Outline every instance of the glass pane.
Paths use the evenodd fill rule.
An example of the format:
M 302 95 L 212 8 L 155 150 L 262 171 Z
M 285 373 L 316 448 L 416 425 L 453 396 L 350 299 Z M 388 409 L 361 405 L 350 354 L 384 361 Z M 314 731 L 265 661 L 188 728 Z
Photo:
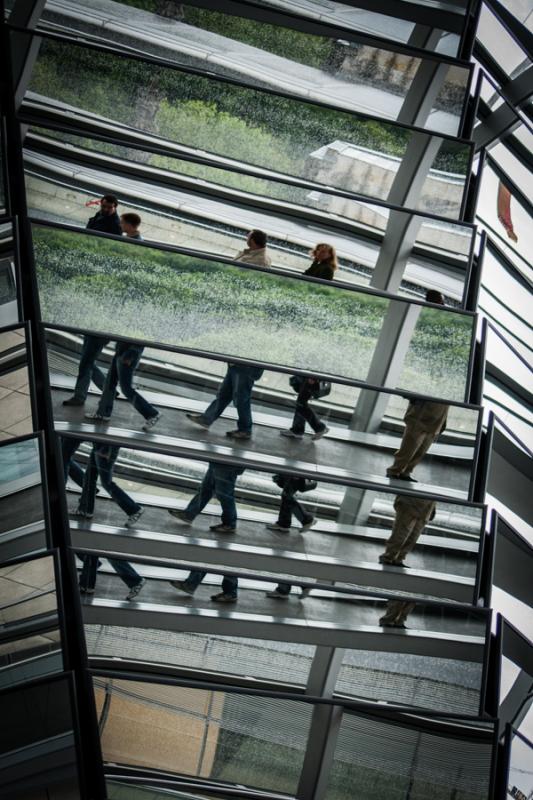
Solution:
M 105 692 L 108 700 L 107 715 L 100 731 L 105 761 L 146 767 L 293 794 L 297 788 L 313 707 L 299 702 L 143 683 L 94 678 L 97 706 L 101 709 Z
M 439 289 L 453 306 L 461 301 L 470 263 L 472 228 L 443 219 L 429 219 L 365 202 L 359 202 L 315 189 L 311 190 L 171 157 L 162 156 L 62 134 L 62 143 L 49 131 L 36 129 L 25 138 L 26 182 L 30 212 L 39 219 L 86 226 L 89 204 L 99 200 L 91 186 L 101 181 L 100 165 L 116 170 L 118 165 L 136 171 L 136 177 L 125 177 L 117 173 L 109 181 L 120 195 L 119 213 L 131 209 L 142 216 L 141 234 L 150 241 L 176 245 L 234 259 L 247 247 L 246 239 L 251 229 L 268 231 L 267 254 L 273 266 L 296 271 L 304 271 L 309 263 L 309 253 L 318 241 L 327 240 L 336 248 L 341 280 L 362 285 L 384 286 L 386 272 L 392 261 L 388 251 L 394 250 L 398 228 L 405 232 L 401 257 L 394 259 L 394 281 L 386 284 L 389 292 L 421 297 L 428 288 Z M 265 198 L 288 203 L 270 209 Z M 92 159 L 93 166 L 74 160 L 80 157 Z M 339 229 L 339 219 L 348 227 Z M 162 178 L 169 183 L 163 188 L 160 182 Z
M 488 800 L 492 743 L 477 741 L 466 733 L 463 738 L 446 736 L 356 716 L 344 713 L 336 746 L 334 763 L 326 796 L 327 800 L 352 800 L 353 786 L 357 786 L 358 797 L 362 800 L 375 800 L 385 798 L 421 800 L 432 796 L 441 800 Z
M 483 4 L 477 30 L 477 37 L 490 54 L 494 57 L 500 66 L 510 78 L 514 78 L 523 72 L 530 64 L 527 54 L 516 42 L 488 7 Z
M 239 16 L 185 4 L 174 7 L 174 18 L 158 13 L 158 6 L 141 8 L 132 4 L 81 2 L 66 14 L 49 2 L 41 19 L 117 44 L 138 49 L 142 52 L 169 59 L 179 64 L 204 69 L 206 65 L 217 74 L 239 79 L 248 84 L 281 90 L 305 98 L 390 119 L 396 120 L 416 76 L 428 69 L 434 91 L 433 62 L 385 49 L 313 34 L 246 18 L 247 8 L 242 5 Z M 440 90 L 428 119 L 420 125 L 444 133 L 457 134 L 469 71 L 460 67 L 443 66 Z M 151 34 L 149 39 L 144 35 L 148 28 Z
M 483 665 L 478 662 L 454 659 L 437 658 L 428 654 L 422 656 L 364 650 L 346 650 L 336 685 L 336 693 L 364 700 L 384 701 L 394 704 L 418 707 L 443 712 L 477 716 L 479 712 Z
M 9 330 L 0 333 L 0 440 L 21 436 L 32 432 L 33 428 L 27 360 L 26 335 L 24 328 Z
M 62 671 L 63 665 L 59 630 L 55 629 L 6 643 L 0 645 L 0 689 Z
M 181 633 L 151 629 L 121 628 L 117 626 L 97 625 L 85 625 L 85 632 L 88 650 L 90 656 L 146 661 L 190 669 L 305 686 L 315 648 L 290 642 L 279 642 L 195 633 Z
M 2 773 L 2 784 L 3 796 L 20 800 L 74 800 L 80 797 L 78 783 L 76 750 L 73 727 L 73 714 L 71 704 L 71 691 L 68 678 L 43 682 L 35 686 L 14 689 L 2 695 L 2 709 L 4 718 L 10 720 L 10 724 L 0 726 L 0 769 Z
M 55 618 L 57 607 L 56 587 L 53 557 L 47 556 L 40 558 L 34 558 L 26 561 L 5 566 L 0 568 L 0 631 L 4 632 L 16 630 L 17 624 L 22 622 L 26 623 L 33 618 L 37 622 L 45 617 Z
M 404 186 L 411 165 L 426 177 L 423 193 L 412 202 L 416 210 L 429 211 L 456 219 L 460 218 L 463 197 L 472 149 L 468 143 L 440 137 L 291 98 L 284 97 L 202 76 L 125 59 L 113 55 L 44 39 L 29 87 L 31 98 L 70 107 L 104 119 L 108 134 L 110 121 L 175 143 L 201 157 L 211 154 L 247 165 L 269 169 L 275 164 L 277 172 L 386 201 L 394 187 Z M 425 157 L 417 164 L 417 157 L 422 151 Z
M 44 513 L 38 440 L 30 439 L 0 445 L 0 561 L 6 561 L 46 547 L 46 537 L 44 523 Z
M 0 328 L 12 325 L 19 321 L 19 313 L 17 299 L 17 292 L 14 251 L 13 227 L 11 223 L 0 224 Z
M 161 412 L 154 434 L 168 436 L 167 443 L 191 448 L 191 456 L 216 444 L 235 455 L 245 455 L 256 468 L 266 464 L 281 468 L 304 470 L 332 480 L 368 481 L 389 488 L 405 488 L 405 476 L 417 468 L 413 488 L 430 494 L 442 494 L 456 500 L 467 500 L 474 461 L 479 409 L 421 400 L 410 401 L 399 395 L 378 392 L 269 371 L 255 372 L 253 367 L 228 365 L 223 362 L 129 344 L 97 339 L 93 356 L 100 375 L 109 380 L 103 395 L 91 403 L 84 391 L 89 382 L 83 378 L 93 340 L 87 336 L 82 341 L 59 331 L 49 331 L 49 362 L 54 401 L 54 414 L 58 429 L 86 438 L 89 423 L 98 426 L 111 420 L 115 430 L 131 431 L 142 427 L 143 421 Z M 230 399 L 237 384 L 251 392 L 251 401 L 237 399 L 238 412 Z M 142 382 L 142 391 L 133 396 L 128 388 L 131 376 Z M 131 402 L 114 398 L 113 383 L 130 397 Z M 241 433 L 234 439 L 235 420 Z
M 326 23 L 349 30 L 358 31 L 369 33 L 399 42 L 406 43 L 410 40 L 416 27 L 414 23 L 403 18 L 399 9 L 395 9 L 398 13 L 393 16 L 387 15 L 386 8 L 381 9 L 381 4 L 377 4 L 375 10 L 360 9 L 340 2 L 315 2 L 311 0 L 299 0 L 295 3 L 284 0 L 260 0 L 260 5 L 289 11 L 305 18 L 316 20 L 322 20 Z M 457 55 L 459 44 L 459 36 L 455 33 L 451 33 L 443 30 L 437 44 L 433 46 L 433 38 L 429 44 L 422 43 L 421 47 L 426 47 L 452 56 Z M 439 3 L 439 7 L 445 6 L 447 10 L 458 11 L 458 6 L 452 3 L 446 4 Z M 430 27 L 434 27 L 430 16 L 427 23 Z
M 34 226 L 35 242 L 43 318 L 48 322 L 131 336 L 162 343 L 336 375 L 351 379 L 381 383 L 379 365 L 390 348 L 397 351 L 397 388 L 462 402 L 465 397 L 474 316 L 431 306 L 410 305 L 406 302 L 299 278 L 278 275 L 263 269 L 234 265 L 122 241 Z M 314 274 L 335 272 L 314 263 Z M 399 328 L 403 330 L 402 346 L 397 348 Z
M 510 759 L 508 785 L 507 791 L 509 795 L 517 800 L 527 799 L 533 790 L 533 772 L 531 768 L 531 764 L 533 759 L 533 747 L 530 741 L 518 735 L 514 735 L 511 741 Z

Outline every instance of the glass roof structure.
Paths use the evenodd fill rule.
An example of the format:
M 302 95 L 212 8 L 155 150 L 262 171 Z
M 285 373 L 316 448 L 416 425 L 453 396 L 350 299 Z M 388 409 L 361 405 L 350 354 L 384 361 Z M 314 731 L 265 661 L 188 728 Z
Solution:
M 0 153 L 0 703 L 0 795 L 10 800 L 229 800 L 501 800 L 533 797 L 532 452 L 532 282 L 533 3 L 528 0 L 226 0 L 3 0 Z

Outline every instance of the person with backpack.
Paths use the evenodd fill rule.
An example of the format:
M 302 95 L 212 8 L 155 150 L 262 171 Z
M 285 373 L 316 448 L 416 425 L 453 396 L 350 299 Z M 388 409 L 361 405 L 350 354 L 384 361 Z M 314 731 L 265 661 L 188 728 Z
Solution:
M 302 439 L 305 431 L 305 426 L 307 422 L 314 432 L 312 436 L 312 440 L 320 440 L 329 430 L 327 425 L 321 421 L 315 412 L 309 405 L 309 400 L 327 396 L 331 390 L 331 383 L 322 380 L 294 375 L 290 377 L 290 384 L 297 393 L 296 407 L 292 424 L 289 429 L 280 431 L 281 436 L 296 439 Z
M 311 528 L 315 521 L 314 516 L 304 509 L 302 505 L 296 500 L 295 495 L 298 492 L 302 492 L 311 491 L 316 488 L 317 483 L 302 477 L 292 476 L 287 476 L 280 474 L 274 474 L 273 480 L 282 490 L 281 500 L 277 522 L 265 525 L 267 529 L 271 531 L 289 533 L 293 514 L 301 524 L 301 532 L 306 531 Z

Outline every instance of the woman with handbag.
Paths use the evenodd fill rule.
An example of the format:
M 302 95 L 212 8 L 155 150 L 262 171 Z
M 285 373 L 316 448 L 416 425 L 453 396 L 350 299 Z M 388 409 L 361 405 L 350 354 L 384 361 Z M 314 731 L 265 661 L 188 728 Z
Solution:
M 290 384 L 297 393 L 297 399 L 295 412 L 292 424 L 290 429 L 280 431 L 280 435 L 295 439 L 302 439 L 305 431 L 305 424 L 308 423 L 314 432 L 312 436 L 312 440 L 319 440 L 330 430 L 319 418 L 315 412 L 309 405 L 309 400 L 327 396 L 331 390 L 331 383 L 319 379 L 293 375 L 290 379 Z

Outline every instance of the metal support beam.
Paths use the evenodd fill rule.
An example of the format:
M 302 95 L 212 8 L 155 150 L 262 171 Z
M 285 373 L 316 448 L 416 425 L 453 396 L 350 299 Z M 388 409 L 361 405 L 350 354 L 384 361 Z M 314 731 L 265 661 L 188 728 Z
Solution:
M 322 800 L 326 794 L 327 785 L 334 757 L 337 738 L 341 723 L 343 710 L 341 706 L 327 705 L 314 705 L 305 755 L 296 797 L 300 800 Z M 330 647 L 317 647 L 311 666 L 305 694 L 329 698 L 333 696 L 337 678 L 343 660 L 344 650 Z
M 27 88 L 40 47 L 40 39 L 20 32 L 14 32 L 10 34 L 13 39 L 14 45 L 12 49 L 13 57 L 12 65 L 14 81 L 15 107 L 18 112 Z M 47 0 L 17 0 L 8 20 L 11 25 L 33 31 L 37 27 Z

